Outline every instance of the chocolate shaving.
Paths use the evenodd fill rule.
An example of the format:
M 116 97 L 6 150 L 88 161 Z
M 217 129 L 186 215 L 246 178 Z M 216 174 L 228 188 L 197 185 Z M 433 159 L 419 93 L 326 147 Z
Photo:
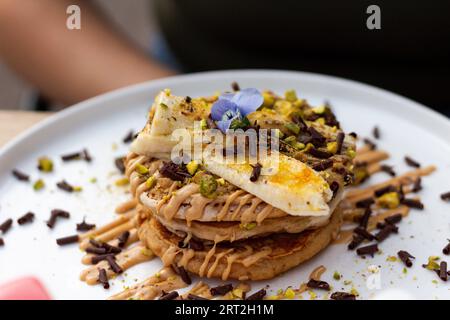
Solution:
M 172 266 L 174 270 L 181 278 L 186 284 L 190 285 L 192 282 L 192 281 L 188 273 L 185 269 L 184 267 L 173 264 Z
M 0 225 L 0 231 L 2 231 L 2 234 L 6 234 L 10 229 L 12 225 L 13 221 L 11 218 L 9 218 Z
M 329 152 L 321 150 L 320 150 L 316 148 L 310 147 L 307 152 L 313 156 L 320 159 L 327 159 L 334 155 L 333 154 Z
M 262 289 L 247 297 L 246 298 L 245 300 L 253 301 L 258 300 L 262 300 L 266 295 L 266 290 L 264 289 Z
M 445 201 L 450 201 L 450 192 L 447 192 L 442 194 L 441 193 L 440 198 Z
M 228 284 L 224 285 L 211 288 L 210 291 L 211 295 L 214 296 L 222 295 L 222 296 L 229 292 L 233 290 L 233 288 L 232 284 Z
M 238 83 L 235 81 L 234 80 L 231 84 L 231 86 L 232 90 L 236 92 L 236 91 L 240 91 L 240 87 Z
M 28 181 L 30 180 L 30 176 L 26 174 L 15 169 L 13 170 L 12 171 L 13 176 L 17 178 L 18 180 L 23 181 Z
M 392 232 L 396 232 L 397 229 L 398 228 L 388 223 L 374 236 L 377 241 L 380 242 L 384 241 Z
M 390 192 L 395 192 L 396 190 L 395 186 L 389 185 L 388 186 L 375 190 L 374 194 L 377 198 L 382 196 L 383 195 Z
M 107 257 L 113 257 L 114 259 L 114 254 L 112 253 L 107 253 L 105 254 L 100 254 L 91 258 L 92 265 L 93 264 L 97 264 L 99 262 L 107 259 Z
M 56 240 L 57 244 L 61 246 L 70 244 L 75 243 L 79 241 L 79 236 L 77 235 L 71 235 L 73 236 L 63 237 L 65 238 L 60 238 Z
M 64 180 L 61 181 L 56 184 L 59 189 L 69 192 L 73 192 L 74 189 L 73 186 L 68 183 Z
M 108 280 L 107 274 L 105 269 L 104 268 L 100 268 L 102 269 L 99 269 L 99 281 L 103 286 L 104 289 L 109 289 L 110 286 Z
M 380 164 L 380 169 L 381 171 L 386 173 L 393 177 L 397 176 L 396 175 L 396 173 L 393 169 L 393 167 L 385 164 L 381 165 Z
M 375 237 L 370 232 L 365 229 L 361 227 L 358 227 L 354 229 L 354 233 L 355 233 L 370 241 L 374 239 Z
M 31 212 L 28 212 L 17 220 L 18 224 L 21 225 L 28 223 L 34 222 L 33 221 L 35 216 L 35 214 Z
M 189 173 L 182 167 L 172 162 L 164 162 L 163 165 L 160 170 L 161 175 L 162 175 L 175 181 L 184 181 L 184 179 L 190 177 Z
M 407 165 L 408 165 L 415 168 L 419 168 L 421 167 L 420 163 L 419 163 L 413 159 L 408 156 L 405 156 L 404 159 Z
M 61 157 L 62 161 L 66 162 L 74 160 L 78 160 L 82 157 L 82 153 L 81 152 L 77 152 L 75 153 L 71 153 L 66 155 L 62 155 Z
M 444 247 L 442 251 L 445 255 L 449 255 L 450 253 L 450 241 L 449 239 L 449 243 Z
M 380 131 L 378 127 L 376 125 L 373 129 L 372 133 L 375 139 L 380 139 Z
M 441 261 L 440 266 L 439 272 L 439 276 L 443 281 L 447 281 L 448 276 L 447 271 L 447 262 L 443 261 Z
M 412 262 L 410 259 L 415 259 L 415 257 L 411 255 L 411 254 L 406 251 L 402 250 L 399 250 L 397 254 L 401 260 L 408 268 L 412 266 L 413 263 Z
M 369 139 L 368 138 L 364 138 L 363 141 L 369 148 L 371 150 L 375 150 L 377 147 L 377 145 Z
M 364 240 L 365 239 L 361 236 L 357 234 L 354 234 L 351 242 L 349 243 L 347 248 L 350 250 L 353 250 L 359 246 Z
M 124 137 L 122 141 L 123 141 L 123 143 L 127 144 L 132 142 L 134 138 L 135 134 L 134 135 L 134 131 L 130 130 Z
M 163 293 L 163 295 L 158 299 L 161 300 L 172 300 L 176 299 L 179 295 L 177 291 L 173 291 L 168 293 Z
M 311 143 L 316 147 L 320 147 L 324 145 L 326 141 L 326 138 L 318 131 L 313 127 L 309 127 L 308 130 L 311 136 Z
M 367 229 L 369 219 L 372 213 L 372 211 L 369 206 L 365 210 L 365 211 L 359 222 L 359 226 L 360 226 L 365 229 Z
M 340 154 L 342 150 L 343 144 L 345 138 L 345 134 L 341 131 L 337 134 L 336 140 L 337 144 L 336 154 Z
M 85 251 L 86 251 L 86 253 L 94 254 L 99 255 L 101 255 L 106 254 L 106 250 L 105 248 L 91 247 L 87 247 Z
M 359 248 L 356 250 L 357 254 L 361 256 L 364 255 L 369 255 L 373 256 L 377 251 L 378 253 L 378 246 L 377 244 L 374 244 Z
M 109 264 L 114 273 L 119 274 L 121 274 L 123 271 L 121 267 L 119 266 L 115 260 L 115 257 L 112 255 L 108 255 L 105 259 Z
M 352 294 L 344 292 L 335 292 L 331 294 L 330 299 L 335 300 L 356 300 L 356 296 Z
M 256 182 L 258 179 L 261 173 L 262 164 L 256 163 L 257 164 L 253 166 L 252 172 L 250 177 L 250 181 L 252 182 Z
M 329 291 L 330 290 L 330 286 L 327 282 L 318 280 L 310 279 L 306 285 L 307 285 L 307 287 L 316 289 L 320 289 Z
M 417 209 L 422 210 L 424 209 L 424 204 L 418 200 L 414 199 L 405 199 L 407 198 L 401 200 L 401 202 L 402 204 L 407 206 L 408 207 Z
M 402 214 L 399 213 L 388 217 L 384 219 L 386 223 L 393 224 L 395 224 L 401 221 L 403 217 Z
M 116 158 L 114 162 L 117 169 L 123 174 L 124 174 L 126 169 L 125 166 L 124 162 L 125 158 L 126 157 L 119 157 L 117 158 Z
M 124 231 L 118 238 L 118 246 L 119 248 L 123 248 L 127 242 L 129 238 L 130 234 L 130 232 L 128 231 Z
M 319 162 L 313 165 L 312 164 L 312 169 L 316 171 L 323 171 L 333 166 L 333 160 L 329 159 L 327 159 Z
M 66 218 L 66 219 L 70 217 L 70 213 L 66 211 L 58 209 L 55 209 L 51 211 L 51 215 L 49 221 L 48 219 L 47 225 L 49 228 L 53 228 L 56 222 L 57 218 Z
M 77 224 L 76 226 L 76 230 L 82 232 L 91 230 L 95 228 L 96 226 L 97 225 L 93 224 L 86 223 L 85 219 L 84 218 L 82 222 Z
M 188 300 L 209 300 L 209 299 L 195 295 L 189 293 L 187 297 Z
M 369 208 L 373 203 L 374 205 L 375 201 L 372 197 L 364 199 L 357 201 L 355 205 L 358 208 Z

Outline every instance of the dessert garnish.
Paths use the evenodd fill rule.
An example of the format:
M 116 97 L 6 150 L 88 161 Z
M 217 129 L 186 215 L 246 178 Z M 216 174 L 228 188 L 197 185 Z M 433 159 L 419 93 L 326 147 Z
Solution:
M 0 225 L 0 231 L 2 231 L 2 234 L 6 234 L 10 229 L 12 225 L 13 221 L 11 218 L 9 218 L 6 220 L 1 224 Z
M 440 196 L 442 200 L 446 201 L 450 201 L 450 192 L 447 192 L 440 195 Z
M 123 143 L 127 144 L 132 142 L 135 136 L 135 134 L 133 130 L 131 130 L 125 135 L 126 136 L 122 139 Z
M 356 300 L 356 296 L 353 294 L 345 292 L 335 292 L 331 294 L 330 299 L 335 300 Z
M 12 172 L 13 176 L 17 178 L 20 181 L 28 181 L 30 180 L 30 176 L 16 169 L 15 168 Z
M 33 222 L 35 215 L 34 213 L 30 212 L 28 212 L 17 220 L 18 224 L 21 225 Z
M 103 286 L 104 289 L 109 289 L 110 287 L 110 283 L 109 285 L 107 274 L 105 269 L 104 268 L 100 268 L 102 269 L 99 269 L 99 281 Z
M 211 295 L 214 296 L 220 295 L 224 295 L 229 292 L 233 290 L 233 288 L 232 284 L 225 284 L 227 285 L 223 285 L 211 288 L 210 291 Z
M 255 300 L 263 300 L 263 299 L 266 295 L 266 291 L 263 287 L 263 289 L 261 289 L 255 293 L 245 298 L 247 299 L 244 299 L 250 301 Z
M 369 255 L 373 256 L 377 251 L 378 253 L 378 246 L 377 244 L 373 244 L 371 245 L 370 245 L 358 248 L 356 251 L 358 255 Z
M 421 167 L 420 163 L 419 163 L 410 157 L 409 156 L 405 156 L 404 159 L 407 165 L 408 165 L 415 168 L 419 168 Z
M 70 218 L 70 213 L 66 211 L 59 209 L 55 209 L 51 211 L 51 214 L 49 219 L 47 222 L 47 226 L 52 229 L 54 226 L 58 218 L 63 218 L 67 219 Z
M 94 224 L 90 224 L 85 221 L 85 219 L 84 217 L 82 222 L 77 224 L 76 226 L 76 230 L 79 231 L 83 232 L 91 230 L 95 228 L 97 226 Z
M 413 263 L 412 263 L 411 259 L 415 259 L 415 257 L 411 255 L 411 254 L 406 251 L 402 250 L 401 250 L 397 253 L 401 261 L 409 268 L 411 267 Z
M 73 236 L 69 236 L 61 238 L 60 238 L 56 240 L 57 244 L 61 246 L 70 244 L 75 243 L 79 241 L 79 236 L 77 235 L 71 235 Z

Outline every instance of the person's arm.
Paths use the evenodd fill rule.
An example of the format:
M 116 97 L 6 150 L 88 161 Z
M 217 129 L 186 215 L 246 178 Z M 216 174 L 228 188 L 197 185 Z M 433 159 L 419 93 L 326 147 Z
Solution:
M 85 99 L 126 85 L 166 76 L 172 74 L 170 70 L 147 57 L 142 51 L 135 47 L 120 34 L 85 0 L 28 0 L 24 1 L 10 0 L 0 0 L 0 57 L 27 80 L 49 97 L 65 104 L 71 104 Z M 81 30 L 67 30 L 66 25 L 66 8 L 73 3 L 81 7 Z

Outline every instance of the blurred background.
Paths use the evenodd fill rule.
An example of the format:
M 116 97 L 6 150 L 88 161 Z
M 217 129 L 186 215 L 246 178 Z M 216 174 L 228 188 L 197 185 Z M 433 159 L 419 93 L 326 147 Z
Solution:
M 43 110 L 56 110 L 98 94 L 127 85 L 180 73 L 222 69 L 253 68 L 266 68 L 296 70 L 329 74 L 364 82 L 398 93 L 424 104 L 450 117 L 450 98 L 447 92 L 450 85 L 450 23 L 448 17 L 450 1 L 366 1 L 362 0 L 341 2 L 320 0 L 314 2 L 297 0 L 260 1 L 215 0 L 72 0 L 0 0 L 0 109 Z M 76 3 L 81 9 L 81 30 L 67 30 L 66 25 L 66 7 Z M 366 8 L 375 3 L 381 8 L 381 30 L 369 30 L 366 26 L 367 17 Z

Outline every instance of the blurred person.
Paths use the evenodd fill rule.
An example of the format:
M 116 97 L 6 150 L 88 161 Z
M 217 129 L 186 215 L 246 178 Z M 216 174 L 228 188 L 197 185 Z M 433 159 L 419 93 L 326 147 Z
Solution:
M 366 25 L 368 1 L 319 1 L 201 0 L 153 0 L 152 5 L 161 33 L 151 50 L 155 54 L 151 55 L 136 47 L 115 28 L 89 0 L 42 0 L 34 1 L 0 0 L 0 56 L 27 80 L 52 99 L 69 104 L 130 84 L 168 76 L 176 73 L 223 69 L 258 68 L 289 69 L 329 74 L 360 81 L 388 89 L 421 102 L 450 115 L 450 99 L 446 92 L 449 85 L 450 29 L 449 22 L 450 2 L 438 0 L 432 2 L 418 1 L 394 1 L 382 0 L 375 2 L 381 9 L 381 30 L 369 30 Z M 74 3 L 81 8 L 82 30 L 70 31 L 65 26 L 66 8 Z

